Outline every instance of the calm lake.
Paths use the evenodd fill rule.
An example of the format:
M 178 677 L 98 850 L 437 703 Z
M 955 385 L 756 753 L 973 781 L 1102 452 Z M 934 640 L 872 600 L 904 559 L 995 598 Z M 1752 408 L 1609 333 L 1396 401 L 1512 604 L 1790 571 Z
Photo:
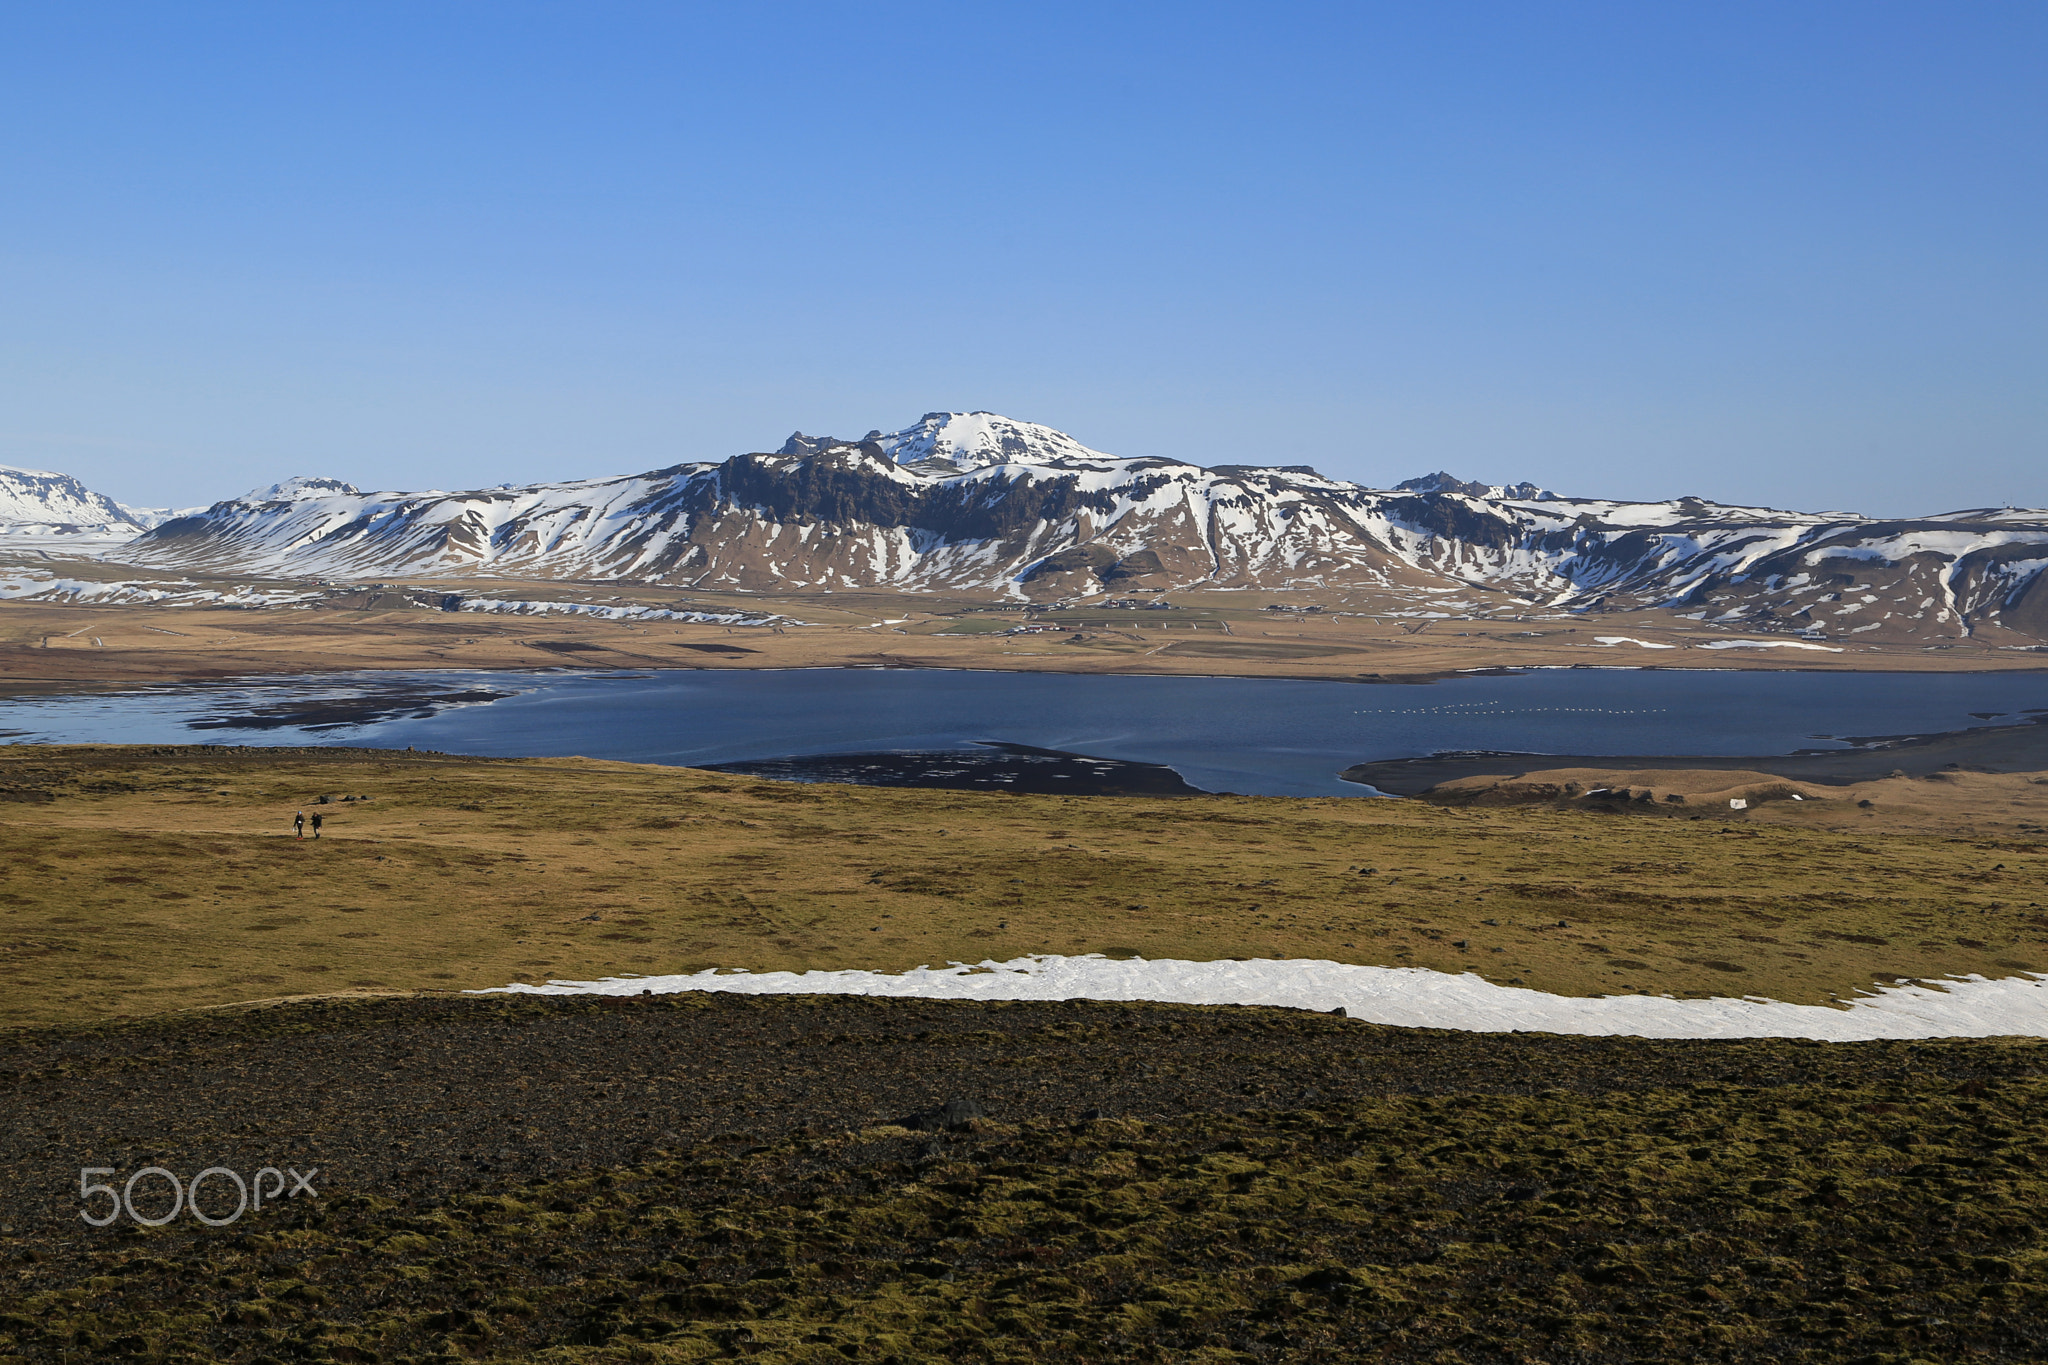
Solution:
M 822 670 L 358 674 L 148 687 L 116 692 L 0 698 L 0 741 L 408 746 L 489 756 L 585 756 L 687 766 L 855 753 L 965 751 L 990 742 L 1171 767 L 1196 788 L 1243 794 L 1357 796 L 1370 793 L 1335 776 L 1351 763 L 1468 749 L 1577 754 L 1761 755 L 1840 746 L 1842 738 L 1932 733 L 2027 719 L 2048 709 L 2048 674 L 1878 674 L 1610 669 L 1541 670 L 1398 685 L 1230 678 L 1143 677 L 950 671 Z

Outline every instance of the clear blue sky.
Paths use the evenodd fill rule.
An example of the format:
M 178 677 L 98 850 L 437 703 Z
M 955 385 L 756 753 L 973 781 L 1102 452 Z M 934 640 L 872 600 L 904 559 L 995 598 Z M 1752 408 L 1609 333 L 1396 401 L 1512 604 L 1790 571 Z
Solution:
M 852 436 L 942 408 L 984 408 L 1055 425 L 1104 450 L 1215 462 L 1307 463 L 1374 483 L 1434 470 L 1620 497 L 1679 495 L 1894 515 L 2048 497 L 2048 5 L 1987 0 L 1713 3 L 987 4 L 381 3 L 11 3 L 0 23 L 0 462 L 60 468 L 131 502 L 198 503 L 299 472 L 381 488 L 453 487 L 622 472 L 776 446 L 793 428 Z

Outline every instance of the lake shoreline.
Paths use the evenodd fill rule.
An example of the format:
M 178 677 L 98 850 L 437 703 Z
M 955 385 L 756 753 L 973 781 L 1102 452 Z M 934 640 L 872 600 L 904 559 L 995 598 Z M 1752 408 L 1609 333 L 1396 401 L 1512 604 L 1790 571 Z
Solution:
M 981 669 L 597 669 L 550 666 L 539 670 L 381 670 L 17 695 L 0 714 L 0 741 L 43 742 L 374 744 L 506 757 L 564 755 L 715 769 L 815 782 L 1100 794 L 1324 796 L 1415 795 L 1471 775 L 1556 769 L 1738 770 L 1838 785 L 1950 766 L 2048 771 L 2048 690 L 2035 675 L 1891 675 L 1672 669 L 1480 670 L 1441 678 L 1464 686 L 1327 687 L 1338 679 L 1016 673 Z
M 736 672 L 898 672 L 1277 681 L 1343 683 L 1366 687 L 1431 685 L 1440 682 L 1552 672 L 1706 674 L 1870 675 L 1969 676 L 1998 677 L 2035 672 L 2048 677 L 2048 665 L 2034 664 L 1975 668 L 1831 667 L 1760 661 L 1702 665 L 1594 663 L 1539 664 L 1514 663 L 1367 674 L 1218 670 L 1205 671 L 991 666 L 987 663 L 850 662 L 803 664 L 771 663 L 678 664 L 671 662 L 592 664 L 509 661 L 477 664 L 334 664 L 300 669 L 269 667 L 191 676 L 139 677 L 75 676 L 11 677 L 0 669 L 0 704 L 11 698 L 114 695 L 164 687 L 238 686 L 270 681 L 282 684 L 296 679 L 324 683 L 351 675 L 524 674 L 583 676 L 629 673 L 692 674 Z
M 2048 770 L 2048 714 L 2011 725 L 1976 727 L 1924 735 L 1863 737 L 1855 749 L 1810 750 L 1778 755 L 1714 756 L 1446 752 L 1422 757 L 1364 761 L 1343 769 L 1339 777 L 1392 796 L 1421 797 L 1451 781 L 1482 776 L 1520 776 L 1535 772 L 1573 770 L 1654 772 L 1703 771 L 1751 772 L 1830 786 L 1847 786 L 1896 775 L 1921 778 L 1953 769 L 2000 773 L 2030 773 Z

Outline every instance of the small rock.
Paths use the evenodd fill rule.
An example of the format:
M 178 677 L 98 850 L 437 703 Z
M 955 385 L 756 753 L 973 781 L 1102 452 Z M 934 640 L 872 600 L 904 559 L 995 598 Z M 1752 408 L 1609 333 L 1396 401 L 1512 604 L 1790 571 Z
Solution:
M 1295 1279 L 1290 1283 L 1304 1289 L 1325 1292 L 1350 1288 L 1357 1283 L 1356 1275 L 1346 1267 L 1328 1267 L 1316 1270 Z
M 940 1106 L 917 1113 L 903 1120 L 901 1126 L 919 1131 L 965 1130 L 974 1120 L 988 1118 L 987 1112 L 977 1101 L 970 1099 L 950 1099 Z

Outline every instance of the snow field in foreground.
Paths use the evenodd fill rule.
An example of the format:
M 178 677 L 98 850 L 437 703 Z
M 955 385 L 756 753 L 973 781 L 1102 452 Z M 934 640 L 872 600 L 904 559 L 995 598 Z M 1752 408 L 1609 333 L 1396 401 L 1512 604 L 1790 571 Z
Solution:
M 1682 999 L 1641 995 L 1580 998 L 1491 984 L 1475 974 L 1452 975 L 1426 969 L 1359 966 L 1324 960 L 1175 961 L 1113 960 L 1100 956 L 1035 955 L 1005 961 L 917 968 L 898 974 L 853 970 L 786 972 L 706 971 L 684 975 L 608 977 L 597 981 L 553 981 L 537 986 L 520 983 L 471 993 L 639 995 L 644 992 L 720 991 L 753 994 L 848 994 L 939 999 L 1136 1001 L 1279 1006 L 1327 1012 L 1342 1007 L 1351 1018 L 1380 1024 L 1490 1032 L 1518 1031 L 1659 1038 L 1804 1038 L 1833 1041 L 2048 1035 L 2048 982 L 2025 976 L 1993 980 L 1974 976 L 1942 984 L 1881 987 L 1838 1008 L 1739 998 Z

